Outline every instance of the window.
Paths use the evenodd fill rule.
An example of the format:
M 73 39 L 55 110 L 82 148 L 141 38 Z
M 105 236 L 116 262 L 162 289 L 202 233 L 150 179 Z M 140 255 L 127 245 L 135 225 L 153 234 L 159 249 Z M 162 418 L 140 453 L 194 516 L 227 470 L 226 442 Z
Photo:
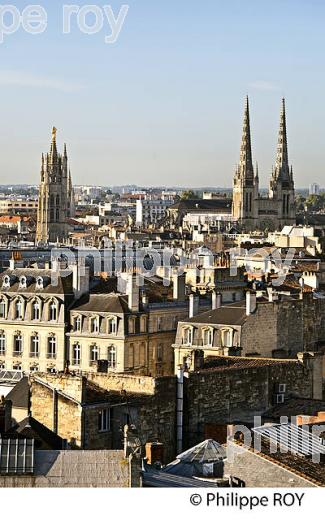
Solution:
M 183 329 L 182 342 L 182 344 L 188 345 L 192 345 L 193 339 L 193 329 L 188 327 Z
M 128 367 L 130 368 L 134 368 L 134 345 L 132 344 L 130 344 L 128 350 Z
M 74 328 L 76 332 L 81 332 L 82 330 L 82 318 L 83 317 L 79 316 L 75 318 L 75 326 Z
M 13 370 L 17 371 L 21 371 L 22 370 L 22 366 L 21 363 L 13 363 Z
M 49 317 L 50 321 L 57 321 L 57 303 L 53 301 L 50 303 L 49 310 Z
M 15 319 L 23 319 L 23 302 L 21 300 L 17 300 L 15 304 Z
M 147 318 L 146 316 L 142 316 L 140 322 L 140 332 L 143 333 L 147 332 Z
M 36 334 L 31 337 L 31 349 L 30 353 L 31 357 L 38 357 L 39 355 L 39 336 Z
M 162 317 L 158 317 L 157 320 L 157 330 L 160 331 L 162 330 Z
M 134 317 L 130 317 L 128 322 L 129 326 L 129 334 L 135 334 L 135 319 Z
M 6 302 L 4 300 L 0 300 L 0 318 L 6 318 Z
M 233 333 L 232 329 L 224 329 L 222 332 L 222 346 L 225 347 L 231 347 L 232 345 Z
M 110 415 L 111 410 L 109 409 L 103 409 L 99 411 L 98 416 L 98 431 L 101 432 L 106 432 L 110 431 L 111 427 L 111 413 Z
M 3 279 L 3 288 L 10 288 L 11 282 L 10 284 L 11 280 L 10 278 L 7 274 Z
M 34 301 L 32 305 L 32 320 L 39 320 L 40 318 L 40 303 L 38 301 Z
M 214 334 L 213 333 L 213 329 L 209 328 L 203 330 L 202 338 L 203 340 L 203 346 L 213 346 L 213 338 Z
M 117 360 L 117 353 L 115 345 L 110 347 L 108 347 L 108 367 L 112 369 L 114 369 L 116 368 Z
M 5 363 L 0 363 L 0 370 L 5 370 Z
M 99 357 L 99 349 L 97 345 L 92 345 L 90 348 L 90 360 L 91 364 L 96 363 L 98 361 Z
M 48 339 L 48 344 L 47 357 L 50 358 L 55 358 L 56 356 L 56 337 L 54 336 L 50 336 Z
M 36 288 L 39 289 L 43 289 L 44 287 L 44 282 L 42 277 L 38 277 L 36 281 Z
M 157 347 L 157 362 L 160 363 L 163 361 L 163 348 L 161 344 L 160 343 Z
M 39 366 L 37 365 L 33 365 L 31 366 L 30 367 L 30 372 L 38 372 L 39 370 Z
M 108 334 L 116 334 L 117 332 L 117 319 L 114 317 L 108 319 Z
M 81 347 L 79 343 L 77 343 L 73 345 L 72 350 L 72 364 L 75 365 L 79 366 L 81 362 Z
M 14 349 L 13 354 L 16 355 L 22 355 L 23 347 L 23 339 L 21 334 L 19 333 L 17 333 L 14 337 Z
M 4 355 L 6 352 L 6 337 L 3 331 L 1 334 L 0 332 L 0 355 Z
M 22 276 L 19 281 L 19 287 L 20 289 L 24 289 L 27 288 L 27 280 L 25 276 Z
M 99 317 L 94 317 L 96 318 L 91 318 L 90 327 L 91 334 L 92 333 L 99 333 Z

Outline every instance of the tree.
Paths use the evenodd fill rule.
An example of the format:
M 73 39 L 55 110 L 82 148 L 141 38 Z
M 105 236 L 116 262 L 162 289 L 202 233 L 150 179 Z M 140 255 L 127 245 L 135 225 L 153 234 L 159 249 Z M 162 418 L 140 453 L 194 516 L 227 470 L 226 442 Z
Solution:
M 197 193 L 192 190 L 186 190 L 188 191 L 184 191 L 181 196 L 181 200 L 195 200 L 199 199 L 199 197 Z

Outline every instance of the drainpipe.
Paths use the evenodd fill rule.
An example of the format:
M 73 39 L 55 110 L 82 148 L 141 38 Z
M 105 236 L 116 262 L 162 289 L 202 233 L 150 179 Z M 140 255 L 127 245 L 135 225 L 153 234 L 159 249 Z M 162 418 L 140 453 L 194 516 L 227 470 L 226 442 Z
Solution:
M 183 449 L 183 407 L 184 385 L 184 371 L 182 365 L 179 365 L 177 372 L 177 416 L 176 420 L 177 424 L 177 454 L 181 453 Z
M 58 434 L 58 394 L 56 389 L 53 389 L 53 429 L 54 433 Z

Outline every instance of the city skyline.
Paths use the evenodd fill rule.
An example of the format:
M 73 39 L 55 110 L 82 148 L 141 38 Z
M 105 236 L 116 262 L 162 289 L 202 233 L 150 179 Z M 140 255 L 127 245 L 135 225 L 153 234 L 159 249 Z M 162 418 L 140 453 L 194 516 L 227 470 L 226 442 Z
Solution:
M 74 184 L 95 184 L 108 186 L 134 184 L 146 186 L 168 185 L 198 188 L 203 186 L 231 186 L 236 164 L 239 158 L 243 103 L 246 93 L 250 97 L 253 159 L 259 163 L 261 187 L 266 187 L 276 156 L 277 133 L 281 98 L 285 96 L 287 104 L 289 159 L 294 168 L 296 187 L 305 188 L 313 181 L 322 184 L 324 158 L 322 153 L 324 109 L 320 102 L 325 81 L 322 70 L 324 37 L 322 23 L 325 7 L 320 1 L 294 3 L 275 1 L 266 9 L 254 0 L 245 6 L 240 2 L 205 2 L 205 10 L 199 10 L 195 2 L 155 5 L 140 0 L 129 2 L 129 11 L 116 44 L 105 45 L 102 34 L 90 36 L 73 30 L 68 36 L 60 33 L 60 3 L 56 6 L 42 2 L 49 19 L 47 31 L 40 35 L 32 36 L 21 31 L 7 37 L 0 47 L 0 53 L 3 66 L 0 76 L 0 87 L 3 99 L 2 113 L 4 124 L 0 132 L 0 158 L 1 182 L 39 184 L 39 152 L 47 148 L 51 126 L 58 126 L 58 144 L 67 143 Z M 27 57 L 23 66 L 20 54 L 22 44 Z M 113 1 L 112 7 L 117 14 L 122 4 Z M 200 38 L 195 37 L 199 26 Z

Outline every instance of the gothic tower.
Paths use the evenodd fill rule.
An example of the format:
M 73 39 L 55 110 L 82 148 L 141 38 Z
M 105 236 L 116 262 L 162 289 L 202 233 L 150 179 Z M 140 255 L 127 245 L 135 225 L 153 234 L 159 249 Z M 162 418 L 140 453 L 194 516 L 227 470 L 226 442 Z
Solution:
M 52 139 L 50 152 L 44 156 L 42 153 L 41 166 L 41 181 L 39 191 L 39 197 L 37 221 L 36 242 L 40 242 L 45 243 L 50 242 L 61 241 L 67 238 L 69 229 L 68 219 L 74 216 L 73 193 L 70 171 L 68 171 L 68 158 L 65 144 L 63 155 L 58 154 L 56 142 L 56 128 L 52 128 Z
M 282 103 L 280 121 L 280 126 L 278 140 L 276 163 L 272 173 L 270 184 L 269 196 L 277 205 L 278 218 L 280 227 L 284 225 L 294 225 L 296 221 L 295 189 L 294 184 L 292 167 L 289 167 L 288 150 L 287 135 L 285 99 L 282 99 Z
M 240 161 L 236 169 L 233 185 L 233 207 L 232 214 L 245 228 L 250 229 L 254 226 L 258 217 L 258 201 L 259 185 L 258 172 L 254 173 L 252 157 L 250 124 L 249 101 L 247 96 L 245 106 L 244 119 L 242 136 L 242 140 L 240 152 Z

